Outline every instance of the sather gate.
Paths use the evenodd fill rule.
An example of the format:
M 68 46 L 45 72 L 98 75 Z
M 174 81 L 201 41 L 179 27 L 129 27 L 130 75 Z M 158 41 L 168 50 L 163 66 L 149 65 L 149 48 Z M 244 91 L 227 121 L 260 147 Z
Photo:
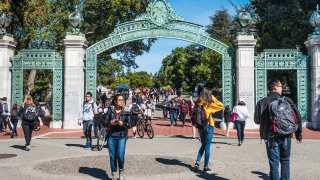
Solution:
M 85 91 L 96 93 L 97 55 L 109 49 L 122 44 L 133 41 L 150 38 L 169 38 L 187 41 L 204 46 L 217 52 L 222 55 L 223 69 L 223 103 L 226 105 L 231 105 L 233 104 L 232 61 L 233 52 L 228 46 L 221 42 L 210 37 L 210 36 L 205 30 L 203 26 L 190 22 L 184 21 L 182 17 L 174 14 L 170 5 L 165 0 L 158 0 L 150 3 L 147 8 L 146 13 L 139 16 L 133 21 L 120 24 L 115 29 L 107 38 L 89 47 L 86 51 L 85 76 Z

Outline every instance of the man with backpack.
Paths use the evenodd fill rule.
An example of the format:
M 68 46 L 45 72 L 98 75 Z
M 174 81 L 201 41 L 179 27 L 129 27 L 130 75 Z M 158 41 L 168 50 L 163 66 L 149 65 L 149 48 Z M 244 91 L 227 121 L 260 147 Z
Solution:
M 266 145 L 267 153 L 269 161 L 270 173 L 270 180 L 280 180 L 279 171 L 279 161 L 281 164 L 281 180 L 290 180 L 290 165 L 291 143 L 291 137 L 294 132 L 298 144 L 302 143 L 302 130 L 301 117 L 299 112 L 296 106 L 291 99 L 282 95 L 282 85 L 279 79 L 271 79 L 268 83 L 268 89 L 270 90 L 270 94 L 266 97 L 258 102 L 255 108 L 255 113 L 254 120 L 256 124 L 260 124 L 260 137 L 265 141 Z
M 2 116 L 3 128 L 6 132 L 6 130 L 8 126 L 8 116 L 10 115 L 9 113 L 9 109 L 7 101 L 7 97 L 3 97 L 2 100 L 1 107 L 2 105 L 2 113 L 0 109 L 1 114 L 0 115 Z M 10 125 L 9 127 L 11 128 Z
M 97 114 L 97 106 L 95 102 L 93 101 L 91 92 L 87 92 L 85 96 L 85 100 L 82 105 L 80 110 L 78 122 L 78 123 L 80 127 L 82 123 L 83 125 L 83 131 L 86 138 L 86 142 L 85 149 L 87 150 L 91 149 L 92 145 L 92 142 L 91 131 L 94 124 L 94 115 Z

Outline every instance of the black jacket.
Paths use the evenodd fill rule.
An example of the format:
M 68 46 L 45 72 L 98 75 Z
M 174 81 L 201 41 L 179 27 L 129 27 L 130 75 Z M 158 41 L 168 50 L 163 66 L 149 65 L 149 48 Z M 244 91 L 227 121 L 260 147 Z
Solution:
M 114 106 L 111 106 L 108 110 L 106 118 L 106 123 L 109 128 L 108 129 L 108 134 L 111 135 L 111 134 L 116 132 L 120 132 L 121 136 L 127 136 L 128 129 L 127 131 L 126 122 L 127 122 L 125 118 L 127 117 L 126 113 L 123 108 L 122 110 L 119 119 L 123 121 L 123 125 L 121 126 L 117 125 L 115 126 L 111 125 L 111 120 L 117 119 L 116 118 L 116 111 Z
M 259 101 L 258 102 L 255 108 L 254 119 L 254 120 L 256 124 L 260 124 L 260 135 L 261 139 L 267 140 L 269 136 L 271 123 L 269 112 L 269 104 L 281 96 L 276 92 L 271 92 L 268 96 L 264 98 Z M 300 140 L 302 139 L 302 134 L 301 136 L 302 130 L 302 125 L 301 116 L 298 110 L 298 109 L 294 103 L 290 98 L 286 97 L 284 97 L 287 102 L 291 105 L 296 114 L 298 123 L 298 128 L 296 132 L 295 133 L 297 139 Z

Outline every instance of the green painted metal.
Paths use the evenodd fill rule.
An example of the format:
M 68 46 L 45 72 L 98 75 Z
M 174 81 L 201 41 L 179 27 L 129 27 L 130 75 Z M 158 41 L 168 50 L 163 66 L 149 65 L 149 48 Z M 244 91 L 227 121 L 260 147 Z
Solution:
M 308 109 L 309 105 L 308 103 L 309 97 L 308 93 L 309 89 L 308 82 L 308 57 L 302 54 L 303 53 L 296 49 L 266 49 L 262 53 L 255 57 L 255 67 L 256 91 L 255 89 L 256 95 L 256 102 L 263 98 L 267 96 L 267 71 L 270 70 L 297 70 L 297 90 L 298 108 L 304 121 L 307 121 L 309 116 Z
M 20 105 L 23 101 L 23 71 L 26 70 L 44 70 L 44 69 L 53 71 L 53 96 L 52 100 L 53 104 L 52 111 L 54 121 L 61 121 L 63 118 L 63 59 L 61 55 L 56 51 L 52 50 L 31 49 L 29 50 L 23 50 L 19 51 L 17 55 L 11 58 L 12 67 L 10 69 L 12 73 L 12 104 L 16 103 Z
M 223 104 L 233 106 L 233 64 L 232 60 L 233 54 L 232 49 L 223 43 L 210 37 L 203 26 L 190 22 L 184 21 L 182 17 L 174 14 L 170 5 L 165 0 L 154 0 L 149 5 L 146 12 L 138 17 L 133 21 L 120 24 L 115 28 L 114 32 L 109 35 L 110 36 L 91 46 L 86 50 L 85 71 L 85 92 L 92 92 L 96 97 L 96 85 L 97 63 L 97 55 L 109 49 L 122 44 L 133 41 L 150 38 L 168 38 L 187 41 L 204 46 L 221 54 L 223 59 Z

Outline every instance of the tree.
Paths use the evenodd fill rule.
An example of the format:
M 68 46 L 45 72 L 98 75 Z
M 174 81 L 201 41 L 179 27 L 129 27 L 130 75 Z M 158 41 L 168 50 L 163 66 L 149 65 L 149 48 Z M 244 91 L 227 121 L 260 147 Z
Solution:
M 152 76 L 150 75 L 146 72 L 140 71 L 142 72 L 133 72 L 135 73 L 130 72 L 125 75 L 125 78 L 129 81 L 129 85 L 134 88 L 152 87 L 154 86 L 152 79 Z
M 108 86 L 115 83 L 116 75 L 120 74 L 123 70 L 123 65 L 121 61 L 116 59 L 112 59 L 110 56 L 108 60 L 104 60 L 100 59 L 98 63 L 97 69 L 98 77 L 97 82 L 98 84 L 102 84 L 104 86 Z

